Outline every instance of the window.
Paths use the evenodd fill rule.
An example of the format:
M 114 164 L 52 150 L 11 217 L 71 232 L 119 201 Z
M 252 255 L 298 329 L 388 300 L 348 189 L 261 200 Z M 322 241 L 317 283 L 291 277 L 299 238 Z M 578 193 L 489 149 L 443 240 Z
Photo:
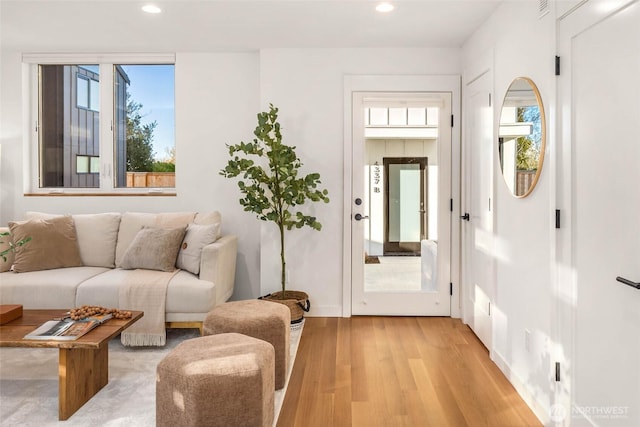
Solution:
M 99 111 L 99 77 L 98 66 L 78 65 L 76 72 L 76 104 L 78 108 L 88 109 L 94 111 Z
M 114 134 L 116 141 L 116 187 L 175 187 L 174 110 L 174 65 L 133 65 L 119 64 L 114 66 L 115 106 Z
M 114 59 L 110 62 L 66 61 L 73 58 L 72 54 L 62 59 L 48 56 L 32 58 L 25 54 L 25 62 L 31 63 L 33 68 L 33 82 L 35 127 L 31 170 L 38 172 L 33 177 L 32 191 L 37 192 L 54 188 L 58 191 L 80 192 L 88 188 L 93 192 L 127 192 L 163 188 L 175 188 L 175 139 L 174 76 L 173 55 L 155 55 L 152 61 L 143 56 L 143 64 L 136 64 L 129 55 L 121 62 L 117 56 L 101 55 L 101 59 Z
M 382 139 L 387 138 L 401 138 L 405 139 L 410 138 L 418 139 L 423 138 L 437 138 L 438 132 L 438 121 L 439 107 L 371 107 L 365 109 L 364 113 L 365 119 L 365 137 Z
M 100 169 L 100 160 L 98 156 L 85 156 L 77 155 L 76 158 L 76 171 L 78 174 L 95 173 L 99 173 Z

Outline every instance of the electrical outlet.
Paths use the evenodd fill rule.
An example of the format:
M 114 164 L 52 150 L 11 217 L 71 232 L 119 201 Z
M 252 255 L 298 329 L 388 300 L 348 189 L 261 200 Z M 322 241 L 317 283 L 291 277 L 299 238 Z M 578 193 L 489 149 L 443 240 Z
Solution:
M 530 330 L 526 329 L 525 330 L 525 335 L 524 340 L 525 348 L 529 353 L 531 350 L 531 346 L 530 348 L 531 340 L 531 334 Z

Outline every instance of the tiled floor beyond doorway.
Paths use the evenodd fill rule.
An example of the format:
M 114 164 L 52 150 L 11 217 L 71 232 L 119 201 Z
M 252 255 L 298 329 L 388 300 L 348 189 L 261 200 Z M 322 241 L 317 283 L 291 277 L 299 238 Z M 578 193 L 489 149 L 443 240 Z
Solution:
M 413 291 L 417 291 L 421 289 L 421 258 L 418 256 L 379 256 L 379 264 L 365 264 L 365 291 L 396 291 L 400 290 Z

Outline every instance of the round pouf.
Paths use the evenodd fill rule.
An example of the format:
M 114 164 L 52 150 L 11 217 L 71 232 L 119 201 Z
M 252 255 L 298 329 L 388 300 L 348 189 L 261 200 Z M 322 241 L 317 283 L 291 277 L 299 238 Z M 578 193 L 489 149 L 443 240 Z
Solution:
M 182 342 L 159 363 L 157 369 L 156 396 L 156 426 L 172 427 L 177 426 L 250 426 L 261 427 L 272 426 L 274 417 L 274 347 L 265 341 L 239 334 L 230 333 L 192 339 Z
M 203 335 L 210 335 L 233 332 L 246 335 L 266 341 L 272 344 L 275 350 L 275 389 L 282 389 L 286 383 L 287 369 L 289 365 L 290 343 L 290 332 L 291 314 L 289 308 L 282 304 L 261 300 L 244 300 L 224 303 L 213 308 L 207 315 L 203 323 Z

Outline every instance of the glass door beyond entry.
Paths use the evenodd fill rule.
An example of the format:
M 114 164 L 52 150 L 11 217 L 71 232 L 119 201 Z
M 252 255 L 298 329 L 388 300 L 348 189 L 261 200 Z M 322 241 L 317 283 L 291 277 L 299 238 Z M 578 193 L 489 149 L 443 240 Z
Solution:
M 427 157 L 415 157 L 411 158 L 403 157 L 401 158 L 383 158 L 385 182 L 385 231 L 383 249 L 385 255 L 420 255 L 421 240 L 426 239 L 427 210 L 425 194 L 426 184 L 426 170 L 428 161 Z

